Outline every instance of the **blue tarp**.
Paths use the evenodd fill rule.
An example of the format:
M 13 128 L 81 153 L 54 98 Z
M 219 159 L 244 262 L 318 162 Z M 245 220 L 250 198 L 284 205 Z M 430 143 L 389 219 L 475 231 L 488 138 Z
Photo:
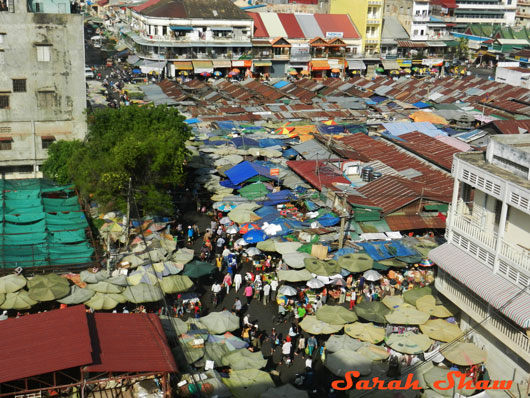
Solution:
M 283 146 L 284 144 L 284 140 L 278 139 L 268 138 L 263 139 L 259 140 L 259 146 L 263 148 L 268 147 L 279 145 L 279 146 Z
M 380 96 L 375 95 L 370 97 L 370 99 L 376 103 L 377 104 L 378 104 L 388 99 L 387 97 Z
M 267 239 L 267 235 L 261 230 L 252 230 L 243 235 L 243 239 L 248 243 L 255 243 L 263 241 Z
M 411 104 L 417 108 L 422 109 L 431 107 L 431 105 L 427 103 L 420 101 L 413 104 Z
M 217 124 L 219 128 L 227 130 L 232 130 L 232 129 L 237 127 L 234 121 L 216 121 L 216 125 Z
M 270 175 L 270 170 L 267 168 L 255 163 L 251 163 L 247 161 L 245 161 L 225 171 L 226 176 L 228 177 L 233 184 L 237 185 L 257 175 L 260 175 L 268 178 L 272 178 Z
M 251 147 L 259 147 L 259 145 L 258 141 L 249 138 L 241 137 L 236 137 L 230 140 L 236 147 L 246 146 Z
M 205 140 L 203 141 L 204 145 L 216 145 L 214 146 L 224 145 L 228 143 L 230 141 L 222 140 Z
M 403 245 L 398 241 L 386 241 L 384 242 L 362 242 L 357 244 L 363 247 L 369 256 L 376 261 L 392 258 L 398 256 L 412 256 L 418 254 L 413 250 Z
M 278 201 L 279 200 L 285 202 L 291 201 L 296 199 L 296 194 L 289 190 L 282 190 L 280 191 L 267 194 L 268 198 L 274 201 Z
M 353 248 L 341 248 L 334 253 L 334 255 L 333 259 L 336 260 L 340 257 L 347 254 L 355 253 L 357 251 Z
M 352 134 L 358 132 L 366 132 L 367 130 L 365 125 L 355 124 L 349 124 L 344 126 L 347 131 Z
M 364 98 L 365 103 L 368 105 L 375 105 L 378 103 L 370 99 L 366 98 Z
M 286 86 L 290 84 L 289 82 L 282 80 L 278 82 L 273 85 L 273 87 L 277 88 L 278 89 L 279 89 Z
M 196 124 L 200 122 L 201 121 L 197 118 L 192 118 L 184 120 L 185 123 L 188 124 Z
M 323 134 L 343 134 L 345 129 L 343 125 L 326 125 L 322 124 L 324 125 L 319 125 L 318 128 L 319 132 Z
M 320 207 L 313 202 L 309 200 L 306 200 L 305 203 L 306 206 L 309 211 L 314 211 L 319 209 Z
M 265 217 L 272 214 L 276 216 L 279 216 L 279 212 L 278 211 L 275 207 L 271 206 L 264 206 L 254 211 L 254 213 L 263 218 L 264 217 Z
M 340 218 L 332 215 L 328 213 L 329 214 L 325 214 L 322 216 L 317 218 L 316 220 L 324 227 L 328 227 L 333 226 L 339 223 L 340 222 Z
M 456 134 L 459 134 L 463 131 L 459 131 L 449 127 L 443 127 L 442 130 L 446 132 L 449 136 L 452 136 Z
M 222 182 L 221 180 L 219 184 L 224 187 L 233 189 L 238 190 L 242 188 L 242 186 L 241 185 L 237 185 L 233 184 L 230 180 L 223 180 Z
M 298 154 L 298 152 L 294 149 L 293 148 L 289 148 L 283 152 L 283 157 L 290 158 L 296 157 Z

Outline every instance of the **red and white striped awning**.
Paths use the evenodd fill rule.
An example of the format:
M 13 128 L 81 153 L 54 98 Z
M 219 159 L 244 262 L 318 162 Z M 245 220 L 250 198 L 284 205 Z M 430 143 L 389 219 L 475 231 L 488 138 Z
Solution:
M 490 269 L 482 264 L 476 259 L 457 247 L 448 243 L 446 243 L 434 249 L 429 254 L 429 258 L 436 263 L 436 264 L 473 291 L 479 296 L 516 323 L 524 328 L 530 328 L 530 295 L 528 287 L 524 292 L 521 286 L 515 285 L 501 276 L 493 273 Z M 513 299 L 509 305 L 505 304 Z

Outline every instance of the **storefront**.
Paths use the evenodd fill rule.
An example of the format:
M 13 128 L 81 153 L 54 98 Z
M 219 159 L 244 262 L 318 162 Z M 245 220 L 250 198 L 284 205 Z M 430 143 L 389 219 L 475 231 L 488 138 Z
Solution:
M 196 60 L 192 61 L 195 76 L 196 75 L 201 75 L 203 76 L 212 75 L 214 71 L 213 69 L 213 65 L 212 61 L 208 60 Z
M 399 64 L 398 64 L 396 60 L 382 60 L 381 62 L 384 69 L 385 73 L 391 76 L 395 75 L 399 75 L 401 73 L 401 69 Z
M 355 76 L 363 75 L 365 73 L 366 67 L 366 66 L 362 60 L 355 60 L 349 59 L 351 60 L 347 60 L 348 64 L 348 70 L 350 75 Z
M 310 62 L 310 68 L 311 76 L 315 78 L 322 78 L 327 76 L 330 72 L 331 68 L 327 60 L 314 60 Z
M 230 60 L 214 60 L 212 61 L 214 70 L 213 75 L 216 77 L 222 77 L 227 76 L 231 69 L 232 65 Z
M 175 77 L 182 76 L 187 76 L 192 74 L 193 72 L 193 66 L 191 61 L 176 61 L 171 65 L 170 70 L 171 76 Z
M 237 76 L 241 78 L 250 77 L 251 77 L 252 60 L 239 60 L 235 61 L 232 61 L 232 71 L 230 72 L 234 72 L 238 71 L 238 73 L 233 73 L 234 76 Z
M 264 77 L 269 76 L 270 78 L 270 70 L 272 65 L 272 61 L 253 61 L 253 65 L 252 72 L 253 72 L 255 76 L 253 77 Z

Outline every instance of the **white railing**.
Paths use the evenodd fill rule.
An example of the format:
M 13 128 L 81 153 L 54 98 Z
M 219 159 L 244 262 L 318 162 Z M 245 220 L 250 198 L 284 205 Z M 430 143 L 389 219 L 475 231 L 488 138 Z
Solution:
M 462 233 L 475 240 L 487 247 L 494 250 L 496 249 L 496 236 L 488 234 L 483 232 L 483 228 L 477 225 L 470 219 L 465 216 L 459 215 L 457 214 L 452 221 L 452 225 Z
M 482 322 L 488 315 L 487 304 L 476 299 L 470 294 L 466 292 L 467 288 L 454 281 L 449 278 L 443 276 L 437 280 L 436 287 L 440 292 L 445 295 L 467 314 L 471 316 L 478 323 Z M 530 340 L 528 336 L 507 322 L 503 320 L 500 315 L 495 314 L 484 323 L 483 327 L 511 349 L 527 361 L 530 362 Z
M 527 271 L 530 272 L 530 252 L 523 248 L 510 244 L 503 240 L 501 243 L 501 248 L 500 253 L 501 255 Z

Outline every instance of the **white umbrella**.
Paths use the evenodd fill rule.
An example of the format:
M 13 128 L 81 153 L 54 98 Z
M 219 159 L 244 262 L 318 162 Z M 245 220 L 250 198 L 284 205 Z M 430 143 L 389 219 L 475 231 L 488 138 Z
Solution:
M 288 285 L 284 285 L 280 287 L 278 291 L 279 295 L 292 296 L 296 295 L 297 294 L 297 290 L 293 287 Z
M 239 228 L 235 225 L 230 225 L 232 226 L 227 227 L 226 232 L 228 234 L 237 234 L 239 232 Z
M 258 248 L 254 247 L 251 247 L 245 250 L 245 251 L 249 256 L 253 256 L 258 255 L 262 253 Z
M 374 270 L 367 270 L 363 275 L 366 280 L 371 281 L 377 281 L 381 279 L 382 277 L 382 275 L 378 272 Z
M 286 253 L 282 255 L 283 260 L 289 267 L 297 269 L 300 269 L 305 267 L 305 263 L 304 262 L 305 258 L 309 258 L 313 257 L 311 255 L 304 252 L 300 252 L 296 251 L 297 252 Z
M 237 240 L 236 240 L 235 244 L 241 246 L 245 246 L 249 244 L 242 238 L 241 238 Z
M 229 217 L 224 216 L 226 217 L 221 218 L 219 222 L 224 225 L 227 225 L 231 223 L 232 222 Z
M 317 289 L 324 287 L 326 285 L 321 280 L 314 278 L 308 281 L 307 281 L 306 285 L 310 287 L 310 288 Z

